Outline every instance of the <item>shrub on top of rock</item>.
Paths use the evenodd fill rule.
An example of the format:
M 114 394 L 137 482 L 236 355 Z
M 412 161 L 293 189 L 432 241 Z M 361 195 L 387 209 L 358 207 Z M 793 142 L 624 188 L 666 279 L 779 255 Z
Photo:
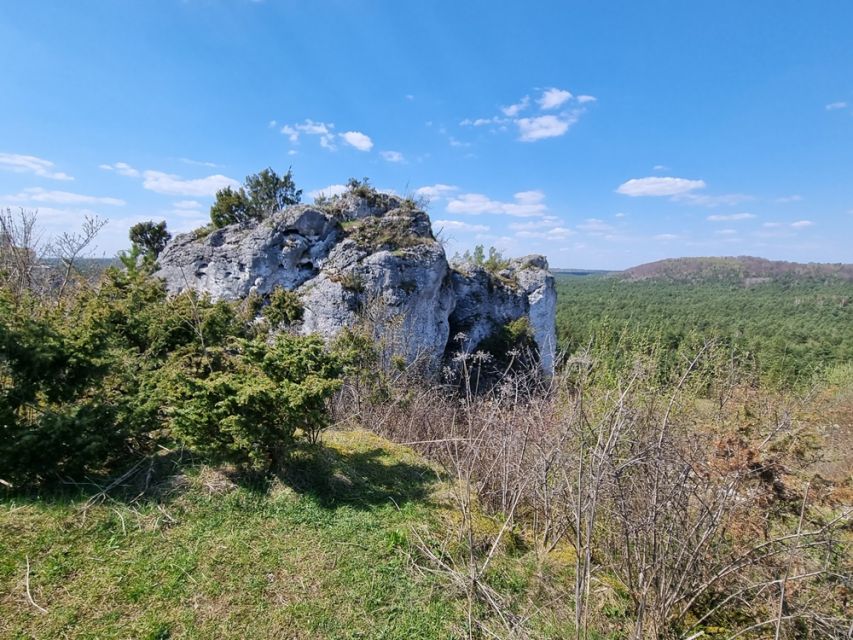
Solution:
M 226 187 L 217 192 L 215 201 L 210 210 L 212 224 L 217 228 L 232 224 L 264 219 L 288 205 L 298 204 L 301 200 L 302 190 L 296 188 L 291 169 L 280 176 L 270 167 L 258 173 L 247 176 L 242 187 L 236 188 Z

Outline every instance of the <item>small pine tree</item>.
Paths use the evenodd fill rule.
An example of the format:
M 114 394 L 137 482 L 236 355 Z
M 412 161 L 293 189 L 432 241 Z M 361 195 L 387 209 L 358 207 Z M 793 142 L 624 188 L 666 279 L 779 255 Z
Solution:
M 262 220 L 288 205 L 298 204 L 301 200 L 302 190 L 296 188 L 291 169 L 281 176 L 271 168 L 266 168 L 260 172 L 246 177 L 243 187 L 238 188 L 226 187 L 217 192 L 215 201 L 211 208 L 210 214 L 213 225 L 218 228 L 235 223 L 243 224 L 251 220 Z
M 163 250 L 168 242 L 171 238 L 171 234 L 167 230 L 167 223 L 164 221 L 157 223 L 150 221 L 146 221 L 138 223 L 130 228 L 129 233 L 129 238 L 131 242 L 132 248 L 137 249 L 139 254 L 146 258 L 156 259 Z

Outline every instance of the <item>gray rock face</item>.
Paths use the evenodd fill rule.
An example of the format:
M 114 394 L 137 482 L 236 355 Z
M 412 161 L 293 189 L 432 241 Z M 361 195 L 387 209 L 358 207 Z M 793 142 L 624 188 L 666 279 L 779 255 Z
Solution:
M 547 260 L 542 256 L 535 255 L 512 260 L 507 268 L 502 270 L 495 276 L 481 267 L 468 264 L 459 264 L 452 274 L 452 282 L 456 300 L 456 306 L 450 317 L 451 339 L 461 333 L 464 337 L 457 348 L 468 353 L 503 325 L 524 316 L 528 317 L 535 341 L 539 351 L 540 363 L 544 371 L 553 373 L 556 344 L 556 328 L 555 324 L 556 296 L 553 277 L 548 270 Z
M 300 205 L 286 208 L 265 221 L 225 227 L 203 235 L 194 233 L 175 236 L 159 258 L 159 275 L 172 295 L 190 289 L 208 294 L 214 299 L 239 300 L 254 292 L 266 297 L 278 286 L 298 293 L 305 309 L 299 331 L 331 337 L 366 315 L 385 337 L 392 335 L 398 352 L 405 353 L 410 361 L 423 356 L 437 364 L 448 350 L 471 350 L 500 326 L 524 316 L 529 317 L 544 372 L 553 372 L 556 292 L 545 258 L 536 255 L 514 260 L 497 275 L 472 265 L 449 266 L 443 247 L 433 237 L 428 216 L 395 196 L 373 193 L 366 197 L 349 192 L 318 206 Z M 467 336 L 462 344 L 448 344 L 459 331 Z

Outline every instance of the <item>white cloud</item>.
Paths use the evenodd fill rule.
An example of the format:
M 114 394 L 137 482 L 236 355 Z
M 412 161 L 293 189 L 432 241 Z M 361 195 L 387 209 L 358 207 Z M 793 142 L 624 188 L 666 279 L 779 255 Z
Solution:
M 280 132 L 288 137 L 291 143 L 298 143 L 301 134 L 319 136 L 321 136 L 321 144 L 323 144 L 323 138 L 327 138 L 331 136 L 335 125 L 332 123 L 317 122 L 310 119 L 305 119 L 302 123 L 286 124 L 281 127 Z
M 117 162 L 113 164 L 102 164 L 98 166 L 101 170 L 114 171 L 121 175 L 131 177 L 137 177 L 140 175 L 140 171 L 128 164 L 123 162 Z
M 627 214 L 626 214 L 622 212 L 619 212 L 613 215 L 616 218 L 622 218 L 626 217 Z
M 814 225 L 814 222 L 809 220 L 802 220 L 791 223 L 790 227 L 797 229 L 806 228 Z
M 167 195 L 178 195 L 202 197 L 214 196 L 217 191 L 226 187 L 239 187 L 238 181 L 226 176 L 218 174 L 196 179 L 184 179 L 179 176 L 158 171 L 148 170 L 143 173 L 143 187 L 148 190 Z
M 723 229 L 715 231 L 716 236 L 717 235 L 726 236 L 732 236 L 737 234 L 738 230 L 726 228 L 728 229 Z
M 492 133 L 509 130 L 511 123 L 517 127 L 519 135 L 518 140 L 524 142 L 531 142 L 564 135 L 579 119 L 586 110 L 585 105 L 596 101 L 595 96 L 585 95 L 576 98 L 567 89 L 549 88 L 544 90 L 536 101 L 539 114 L 526 117 L 519 117 L 521 113 L 530 107 L 531 99 L 526 95 L 519 102 L 500 108 L 501 113 L 492 117 L 467 118 L 459 122 L 460 126 L 469 126 L 474 127 L 493 126 Z M 574 106 L 555 113 L 541 113 L 545 111 L 552 111 L 568 105 L 574 100 Z
M 66 181 L 75 179 L 73 177 L 63 172 L 53 171 L 54 163 L 50 161 L 34 156 L 6 153 L 0 153 L 0 169 L 18 173 L 31 173 L 37 176 L 58 180 L 62 180 Z
M 513 117 L 517 116 L 520 112 L 524 110 L 529 106 L 530 100 L 529 96 L 524 96 L 519 102 L 505 107 L 502 107 L 501 110 L 504 115 L 508 117 Z
M 193 166 L 201 166 L 209 168 L 217 168 L 220 166 L 215 163 L 207 161 L 199 161 L 187 158 L 179 158 L 179 161 L 185 164 Z
M 544 194 L 539 191 L 525 191 L 514 194 L 514 202 L 503 202 L 493 200 L 482 194 L 473 193 L 461 194 L 452 198 L 447 206 L 447 211 L 451 213 L 476 215 L 483 214 L 503 214 L 520 217 L 538 217 L 544 215 L 547 211 L 547 207 L 544 203 Z
M 473 119 L 467 118 L 459 122 L 460 126 L 469 126 L 480 127 L 490 125 L 503 125 L 511 121 L 507 118 L 501 118 L 496 116 L 489 118 L 479 118 Z
M 369 136 L 361 132 L 355 131 L 349 131 L 339 135 L 346 143 L 360 151 L 366 152 L 371 150 L 373 146 L 373 143 Z
M 315 199 L 319 197 L 330 197 L 343 194 L 347 191 L 347 187 L 342 184 L 333 184 L 321 189 L 310 191 L 308 195 Z
M 334 128 L 334 124 L 330 123 L 316 122 L 310 119 L 307 119 L 301 124 L 294 125 L 297 130 L 309 135 L 322 135 L 330 133 L 330 130 Z
M 826 111 L 830 111 L 844 109 L 848 107 L 848 103 L 841 101 L 830 103 L 825 106 Z
M 514 194 L 514 198 L 519 202 L 525 204 L 535 204 L 543 201 L 545 197 L 544 193 L 538 190 L 530 190 L 528 191 L 524 191 Z
M 706 183 L 702 180 L 689 179 L 672 177 L 646 177 L 631 179 L 622 184 L 616 189 L 617 193 L 633 197 L 648 196 L 676 196 L 688 193 L 697 189 L 702 189 L 706 187 Z
M 125 201 L 117 198 L 92 196 L 64 191 L 52 190 L 48 190 L 38 187 L 28 188 L 17 194 L 3 197 L 11 200 L 21 202 L 42 202 L 56 204 L 98 204 L 116 206 L 122 206 L 126 204 Z
M 668 171 L 669 167 L 665 165 L 659 164 L 658 164 L 653 167 L 654 172 L 655 171 Z
M 508 224 L 508 228 L 517 231 L 526 231 L 548 227 L 552 227 L 561 220 L 555 216 L 545 216 L 544 218 L 525 222 L 512 223 Z
M 388 150 L 386 151 L 381 151 L 380 156 L 385 160 L 392 163 L 404 163 L 405 159 L 402 153 L 397 151 Z
M 595 218 L 588 218 L 582 223 L 576 226 L 580 230 L 592 233 L 601 233 L 614 230 L 613 226 L 604 222 L 603 220 Z
M 777 198 L 776 199 L 776 203 L 788 203 L 801 201 L 803 200 L 802 196 L 796 194 L 791 195 Z
M 555 88 L 549 88 L 543 92 L 541 96 L 537 101 L 541 109 L 546 110 L 550 110 L 559 107 L 571 99 L 574 96 L 568 91 Z
M 415 96 L 412 94 L 407 94 L 406 93 L 405 98 L 407 101 L 413 101 L 415 100 Z
M 273 119 L 269 121 L 268 126 L 270 128 L 274 128 L 276 127 L 278 123 L 277 122 L 275 119 Z
M 670 241 L 678 239 L 677 235 L 669 233 L 664 233 L 662 234 L 658 234 L 652 237 L 656 240 L 663 241 Z
M 198 209 L 202 207 L 202 204 L 197 201 L 193 200 L 181 200 L 173 203 L 173 207 L 177 209 L 186 210 Z
M 775 222 L 766 222 L 761 225 L 766 228 L 776 228 L 784 226 L 783 223 Z
M 555 227 L 542 231 L 533 231 L 525 230 L 519 231 L 514 235 L 519 238 L 524 238 L 550 240 L 563 240 L 575 234 L 573 230 L 567 227 Z
M 436 184 L 417 188 L 414 195 L 430 200 L 434 200 L 447 197 L 453 192 L 458 191 L 458 187 L 452 185 L 440 184 Z
M 707 217 L 707 220 L 715 222 L 726 221 L 737 221 L 751 219 L 757 217 L 751 213 L 743 212 L 741 213 L 729 214 L 725 215 L 723 214 L 711 215 Z
M 672 200 L 682 201 L 692 205 L 698 205 L 713 208 L 721 205 L 732 206 L 753 200 L 753 197 L 745 194 L 728 194 L 714 195 L 690 193 L 686 193 L 678 196 L 674 196 Z
M 452 220 L 434 220 L 432 226 L 437 230 L 443 229 L 446 230 L 451 230 L 471 232 L 487 232 L 491 229 L 487 226 L 467 223 L 462 221 Z
M 577 122 L 577 115 L 570 115 L 566 116 L 544 115 L 531 118 L 522 118 L 516 121 L 520 135 L 519 140 L 526 142 L 530 142 L 553 137 L 558 137 L 564 135 L 573 124 Z

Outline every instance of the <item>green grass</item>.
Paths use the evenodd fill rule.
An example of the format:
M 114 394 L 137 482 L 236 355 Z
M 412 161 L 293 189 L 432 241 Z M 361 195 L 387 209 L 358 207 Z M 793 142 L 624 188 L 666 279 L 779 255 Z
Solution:
M 406 552 L 413 524 L 438 527 L 440 508 L 434 498 L 440 487 L 433 470 L 408 450 L 362 432 L 328 433 L 324 447 L 298 450 L 285 477 L 250 480 L 201 466 L 175 465 L 178 476 L 158 476 L 158 489 L 137 500 L 112 498 L 86 509 L 92 491 L 59 496 L 5 498 L 0 504 L 0 638 L 444 638 L 457 636 L 464 611 L 442 585 L 411 570 Z M 25 581 L 27 557 L 31 597 L 48 612 L 40 613 L 26 598 Z

